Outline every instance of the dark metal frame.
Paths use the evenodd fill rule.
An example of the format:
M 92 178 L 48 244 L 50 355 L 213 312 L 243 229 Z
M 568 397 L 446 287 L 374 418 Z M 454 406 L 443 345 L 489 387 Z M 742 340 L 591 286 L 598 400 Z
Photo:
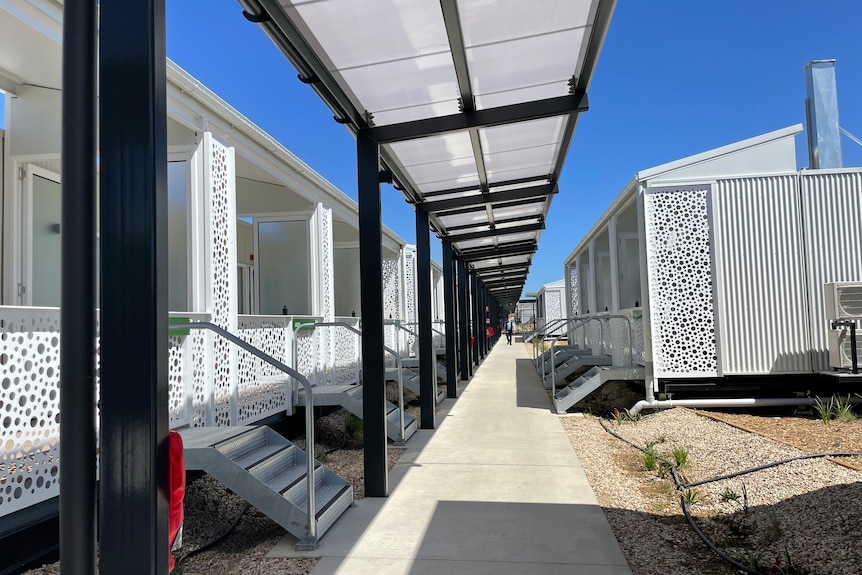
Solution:
M 363 319 L 362 332 L 363 425 L 364 441 L 364 479 L 366 495 L 370 497 L 384 497 L 388 495 L 387 442 L 386 429 L 384 338 L 384 315 L 382 273 L 382 248 L 381 244 L 382 220 L 380 184 L 379 180 L 380 150 L 379 144 L 363 129 L 357 132 L 357 152 L 360 246 L 360 293 Z
M 97 51 L 97 12 L 95 2 L 88 0 L 65 0 L 63 21 L 62 114 L 64 125 L 62 136 L 62 270 L 61 325 L 75 327 L 60 330 L 60 410 L 63 415 L 60 421 L 60 458 L 63 462 L 60 484 L 59 516 L 61 569 L 68 573 L 96 573 L 96 447 L 95 410 L 96 400 L 95 367 L 96 339 L 95 316 L 97 304 L 95 300 L 96 209 Z
M 102 318 L 101 324 L 100 569 L 106 573 L 165 573 L 168 565 L 168 522 L 169 464 L 167 444 L 168 428 L 168 342 L 167 213 L 166 56 L 164 0 L 103 1 L 100 8 L 100 106 Z
M 436 362 L 436 351 L 433 346 L 431 300 L 432 296 L 430 281 L 431 271 L 429 215 L 427 211 L 417 205 L 416 210 L 417 290 L 419 362 L 420 390 L 420 425 L 422 429 L 432 429 L 436 427 L 436 374 L 433 367 Z
M 457 337 L 455 279 L 455 261 L 451 243 L 444 237 L 442 244 L 444 304 L 445 310 L 446 370 L 447 398 L 457 398 L 456 357 Z
M 459 354 L 460 376 L 461 380 L 469 380 L 469 339 L 468 332 L 469 328 L 468 299 L 468 280 L 465 263 L 461 258 L 456 259 L 458 272 L 457 277 L 459 328 Z

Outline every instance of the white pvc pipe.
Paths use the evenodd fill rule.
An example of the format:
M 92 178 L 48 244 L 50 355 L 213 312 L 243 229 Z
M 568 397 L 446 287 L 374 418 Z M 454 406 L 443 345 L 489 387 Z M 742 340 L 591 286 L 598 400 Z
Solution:
M 643 408 L 656 409 L 661 409 L 677 407 L 707 408 L 722 407 L 756 407 L 813 405 L 817 399 L 808 397 L 800 398 L 743 398 L 709 399 L 659 400 L 652 399 L 639 401 L 629 410 L 632 415 L 637 415 Z

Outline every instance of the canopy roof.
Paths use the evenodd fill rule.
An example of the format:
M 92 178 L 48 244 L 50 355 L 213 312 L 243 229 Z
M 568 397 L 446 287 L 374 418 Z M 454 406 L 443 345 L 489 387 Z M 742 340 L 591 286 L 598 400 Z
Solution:
M 311 85 L 331 108 L 337 120 L 355 132 L 365 129 L 381 146 L 381 167 L 410 203 L 427 208 L 434 233 L 451 241 L 457 253 L 502 303 L 518 301 L 548 213 L 579 113 L 587 109 L 586 92 L 617 0 L 409 0 L 240 0 L 248 20 L 258 22 L 299 71 L 300 80 Z

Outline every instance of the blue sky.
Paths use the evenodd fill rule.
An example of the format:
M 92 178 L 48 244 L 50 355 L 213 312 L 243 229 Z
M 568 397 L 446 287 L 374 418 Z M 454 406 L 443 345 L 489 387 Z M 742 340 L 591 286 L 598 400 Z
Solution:
M 637 171 L 804 121 L 804 65 L 811 59 L 836 58 L 841 126 L 862 138 L 862 48 L 859 43 L 862 3 L 858 0 L 832 0 L 815 4 L 809 0 L 665 0 L 659 1 L 619 0 L 589 93 L 591 110 L 581 116 L 552 208 L 525 289 L 530 292 L 563 276 L 563 260 Z M 256 25 L 244 21 L 239 4 L 232 0 L 167 0 L 168 55 L 352 198 L 356 198 L 355 141 L 309 88 L 297 80 L 295 71 Z M 413 210 L 394 189 L 383 189 L 384 223 L 409 242 L 416 242 Z M 862 166 L 862 148 L 845 137 L 843 143 L 845 166 Z M 798 167 L 808 165 L 805 136 L 797 137 Z M 439 241 L 433 240 L 432 256 L 440 261 Z

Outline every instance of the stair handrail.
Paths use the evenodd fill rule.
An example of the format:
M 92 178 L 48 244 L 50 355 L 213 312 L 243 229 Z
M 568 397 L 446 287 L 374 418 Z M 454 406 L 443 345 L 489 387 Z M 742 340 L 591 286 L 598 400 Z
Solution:
M 598 321 L 600 326 L 603 320 L 618 319 L 624 319 L 628 325 L 629 329 L 629 365 L 634 365 L 635 357 L 634 343 L 632 340 L 632 321 L 629 316 L 620 314 L 596 314 L 598 315 L 580 316 L 576 316 L 571 320 L 580 320 L 582 323 L 569 329 L 573 332 L 593 321 Z M 556 373 L 555 367 L 552 362 L 551 367 L 551 384 L 556 387 L 555 377 Z M 599 350 L 603 355 L 605 352 L 605 341 L 602 337 Z M 544 369 L 545 365 L 543 361 L 542 366 L 542 381 L 544 381 Z M 553 346 L 562 335 L 559 335 L 551 345 Z
M 532 333 L 534 334 L 532 339 L 533 343 L 534 351 L 536 355 L 536 361 L 538 361 L 540 354 L 538 350 L 539 346 L 539 342 L 537 341 L 535 336 L 541 333 L 542 337 L 541 341 L 544 342 L 544 337 L 549 329 L 555 329 L 560 326 L 561 322 L 568 322 L 568 318 L 554 318 L 540 328 L 537 327 Z
M 399 402 L 400 420 L 400 437 L 402 442 L 406 442 L 405 435 L 404 401 L 402 366 L 402 360 L 399 353 L 384 344 L 382 349 L 395 357 L 398 374 Z M 313 324 L 304 324 L 300 326 L 295 330 L 294 334 L 298 333 L 303 327 L 308 326 L 307 329 L 311 329 L 311 327 L 343 327 L 353 332 L 358 335 L 361 341 L 362 335 L 362 331 L 344 322 L 334 322 L 317 322 Z
M 307 486 L 308 495 L 307 508 L 307 539 L 301 542 L 303 549 L 314 550 L 317 546 L 317 531 L 315 502 L 314 457 L 314 430 L 312 386 L 308 379 L 298 371 L 272 357 L 216 324 L 204 321 L 183 323 L 171 323 L 171 329 L 207 329 L 226 339 L 291 377 L 300 382 L 304 389 L 306 404 L 306 420 Z
M 565 335 L 567 336 L 570 331 L 578 328 L 568 328 L 569 324 L 586 320 L 577 316 L 573 318 L 559 318 L 552 320 L 549 325 L 554 324 L 552 329 L 555 330 L 562 327 L 566 328 L 565 334 L 561 334 L 554 339 L 549 352 L 549 356 L 552 362 L 552 371 L 554 367 L 554 351 L 556 343 Z M 545 359 L 537 356 L 537 360 L 541 359 L 542 379 L 543 383 L 546 376 L 545 367 Z M 547 330 L 542 335 L 540 340 L 542 349 L 546 340 L 548 342 L 548 336 L 546 332 L 551 330 Z
M 567 329 L 566 334 L 560 334 L 553 339 L 551 343 L 551 381 L 551 390 L 553 394 L 556 387 L 555 376 L 556 368 L 556 364 L 553 351 L 558 341 L 565 335 L 567 336 L 569 330 L 579 329 L 580 325 L 574 326 L 570 328 L 568 324 L 574 322 L 580 322 L 581 325 L 585 325 L 591 321 L 591 318 L 584 319 L 575 317 L 567 320 L 565 325 Z M 542 378 L 543 384 L 545 379 L 545 361 L 542 361 Z M 543 335 L 542 342 L 544 348 L 545 337 Z

